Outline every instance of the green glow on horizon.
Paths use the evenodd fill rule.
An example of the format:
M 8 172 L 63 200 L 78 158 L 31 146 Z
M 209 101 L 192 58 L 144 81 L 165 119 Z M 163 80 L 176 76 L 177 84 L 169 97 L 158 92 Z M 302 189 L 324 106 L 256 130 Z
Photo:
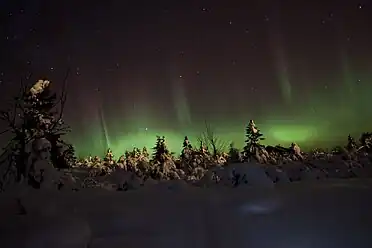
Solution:
M 359 97 L 353 97 L 343 92 L 323 91 L 313 93 L 314 97 L 292 107 L 288 106 L 263 106 L 261 115 L 256 117 L 246 114 L 245 119 L 230 117 L 217 120 L 207 121 L 215 131 L 216 135 L 227 144 L 233 141 L 238 148 L 244 147 L 245 133 L 245 126 L 250 119 L 254 119 L 257 125 L 261 130 L 266 139 L 263 143 L 267 145 L 279 145 L 287 146 L 294 141 L 303 149 L 309 149 L 317 147 L 325 147 L 330 148 L 336 145 L 345 144 L 348 133 L 359 139 L 360 133 L 372 130 L 372 111 L 368 102 L 371 87 L 365 84 L 355 88 L 355 95 Z M 194 121 L 191 125 L 171 129 L 168 124 L 173 122 L 165 120 L 162 122 L 154 118 L 155 112 L 142 117 L 138 115 L 128 119 L 119 118 L 115 120 L 110 119 L 106 120 L 112 150 L 116 157 L 131 149 L 135 146 L 139 148 L 146 146 L 150 152 L 156 141 L 156 135 L 165 136 L 170 150 L 178 154 L 181 150 L 184 136 L 188 136 L 193 146 L 199 146 L 198 138 L 204 130 L 204 120 L 198 123 Z M 107 147 L 103 145 L 105 142 L 99 122 L 90 128 L 88 137 L 79 136 L 73 131 L 68 138 L 76 147 L 79 156 L 96 155 L 103 156 Z M 133 131 L 124 132 L 122 128 L 129 128 Z M 177 117 L 173 120 L 177 124 Z
M 273 137 L 273 139 L 287 143 L 292 142 L 304 142 L 308 140 L 311 140 L 312 138 L 317 136 L 317 131 L 315 128 L 307 126 L 274 126 L 268 133 L 268 135 Z
M 193 146 L 198 148 L 198 138 L 204 130 L 202 126 L 198 129 L 192 129 L 180 131 L 174 131 L 163 129 L 142 128 L 136 132 L 118 135 L 111 138 L 111 148 L 116 157 L 120 156 L 126 150 L 130 150 L 136 147 L 141 148 L 145 146 L 150 153 L 155 144 L 157 135 L 166 137 L 167 143 L 171 151 L 178 155 L 182 148 L 183 137 L 187 135 Z M 317 129 L 314 125 L 297 125 L 289 123 L 274 123 L 257 121 L 256 123 L 264 134 L 266 139 L 262 143 L 266 145 L 274 145 L 279 144 L 284 146 L 288 146 L 293 142 L 299 144 L 303 149 L 312 148 L 313 145 L 322 144 L 327 144 L 327 140 L 321 138 L 327 132 L 327 128 L 318 127 Z M 216 126 L 215 133 L 225 144 L 227 148 L 232 141 L 239 148 L 244 147 L 245 133 L 244 135 L 245 124 L 235 126 L 231 125 L 231 128 L 220 128 Z M 78 156 L 97 155 L 102 156 L 107 149 L 100 140 L 95 140 L 91 139 L 85 139 L 85 143 L 74 142 L 77 147 Z M 347 139 L 342 136 L 340 141 Z M 90 137 L 96 137 L 94 135 Z
M 295 88 L 296 84 L 290 81 L 290 70 L 287 71 L 286 60 L 277 61 L 278 77 L 283 97 L 285 101 L 281 104 L 259 106 L 261 113 L 257 116 L 252 116 L 247 109 L 239 109 L 239 117 L 236 116 L 236 111 L 216 119 L 216 116 L 195 116 L 188 105 L 188 101 L 182 80 L 173 83 L 173 96 L 174 112 L 164 114 L 164 109 L 154 110 L 151 104 L 141 103 L 143 105 L 128 115 L 120 115 L 115 119 L 107 117 L 104 131 L 100 124 L 93 121 L 85 135 L 79 136 L 79 130 L 75 130 L 72 122 L 73 133 L 66 138 L 75 145 L 79 156 L 96 155 L 103 156 L 109 140 L 109 145 L 116 157 L 135 147 L 141 148 L 146 146 L 150 153 L 155 144 L 157 135 L 165 136 L 170 150 L 178 154 L 181 150 L 184 136 L 188 136 L 193 146 L 198 147 L 198 138 L 205 129 L 204 120 L 215 130 L 216 135 L 228 145 L 231 141 L 239 148 L 244 147 L 245 133 L 245 125 L 253 118 L 266 139 L 263 143 L 267 145 L 278 145 L 288 146 L 294 141 L 304 150 L 319 147 L 329 148 L 346 143 L 348 133 L 358 139 L 362 132 L 372 131 L 372 116 L 371 99 L 372 85 L 370 81 L 372 77 L 371 71 L 366 73 L 354 71 L 345 53 L 341 53 L 342 58 L 340 66 L 344 69 L 337 75 L 332 75 L 324 78 L 324 82 L 317 82 L 311 92 L 303 92 Z M 340 86 L 326 84 L 329 80 L 338 81 Z M 102 135 L 103 131 L 107 134 L 107 143 Z M 328 85 L 326 89 L 320 85 Z M 171 120 L 169 116 L 175 116 Z M 304 77 L 304 81 L 309 79 Z

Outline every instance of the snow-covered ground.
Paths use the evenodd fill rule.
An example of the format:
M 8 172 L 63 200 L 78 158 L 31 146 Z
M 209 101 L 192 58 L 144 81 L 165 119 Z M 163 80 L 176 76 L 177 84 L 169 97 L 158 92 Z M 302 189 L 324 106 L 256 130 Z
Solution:
M 0 204 L 0 236 L 2 248 L 83 247 L 98 248 L 135 247 L 187 248 L 226 247 L 253 247 L 261 248 L 270 247 L 301 248 L 344 247 L 351 248 L 372 247 L 372 215 L 371 211 L 372 201 L 372 179 L 330 179 L 319 182 L 279 184 L 274 187 L 202 188 L 187 186 L 172 190 L 166 190 L 158 185 L 127 192 L 110 192 L 103 189 L 87 189 L 77 192 L 53 192 L 29 190 L 19 193 L 10 192 L 2 194 Z M 27 215 L 16 215 L 19 210 L 15 198 L 16 193 L 27 210 Z

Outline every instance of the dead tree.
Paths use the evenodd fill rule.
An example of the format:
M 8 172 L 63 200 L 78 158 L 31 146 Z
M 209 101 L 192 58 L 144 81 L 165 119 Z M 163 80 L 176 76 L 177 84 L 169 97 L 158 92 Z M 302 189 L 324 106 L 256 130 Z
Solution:
M 222 154 L 226 149 L 226 143 L 219 138 L 209 124 L 205 121 L 205 130 L 201 135 L 199 138 L 199 142 L 204 145 L 205 145 L 208 150 L 211 151 L 213 157 L 216 157 Z

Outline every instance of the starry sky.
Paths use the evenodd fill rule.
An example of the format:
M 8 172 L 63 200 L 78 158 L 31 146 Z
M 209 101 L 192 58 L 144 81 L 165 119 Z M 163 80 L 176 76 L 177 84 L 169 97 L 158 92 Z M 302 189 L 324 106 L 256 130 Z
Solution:
M 166 136 L 172 149 L 179 149 L 184 135 L 189 135 L 194 143 L 207 122 L 220 137 L 228 143 L 234 141 L 238 146 L 244 143 L 244 127 L 252 118 L 267 137 L 267 142 L 285 145 L 294 141 L 305 147 L 333 144 L 346 139 L 348 133 L 358 135 L 372 126 L 371 94 L 372 90 L 372 6 L 369 1 L 335 0 L 312 1 L 278 0 L 243 1 L 132 1 L 108 0 L 104 1 L 40 0 L 1 0 L 0 4 L 1 22 L 0 47 L 1 51 L 0 64 L 1 101 L 14 94 L 21 78 L 31 75 L 31 83 L 40 78 L 49 78 L 56 90 L 60 89 L 65 74 L 69 69 L 68 86 L 68 101 L 64 117 L 73 130 L 69 137 L 81 155 L 100 151 L 110 146 L 117 154 L 132 146 L 151 146 L 157 134 Z

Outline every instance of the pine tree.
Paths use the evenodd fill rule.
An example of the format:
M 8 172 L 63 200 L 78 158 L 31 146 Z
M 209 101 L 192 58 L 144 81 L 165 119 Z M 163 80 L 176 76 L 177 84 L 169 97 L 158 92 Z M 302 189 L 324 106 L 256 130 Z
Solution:
M 183 148 L 186 149 L 184 148 L 191 149 L 192 149 L 192 146 L 187 136 L 185 136 L 183 144 Z
M 56 92 L 52 92 L 50 82 L 46 80 L 39 80 L 24 97 L 24 115 L 25 125 L 33 137 L 44 137 L 51 142 L 51 159 L 54 166 L 59 168 L 68 166 L 67 165 L 73 161 L 67 161 L 73 159 L 74 155 L 69 154 L 74 151 L 73 147 L 60 138 L 69 132 L 70 130 L 69 126 L 65 125 L 63 119 L 63 112 L 66 99 L 65 91 L 58 100 Z M 55 109 L 59 103 L 61 105 L 59 109 Z M 64 158 L 65 155 L 69 157 Z
M 113 162 L 114 156 L 111 149 L 109 148 L 106 152 L 106 154 L 104 160 L 104 161 L 109 163 L 110 164 L 114 163 Z
M 184 159 L 189 158 L 189 154 L 190 156 L 192 151 L 192 146 L 186 135 L 183 142 L 183 148 L 181 154 L 181 158 Z
M 265 139 L 260 131 L 256 126 L 253 120 L 250 120 L 250 121 L 246 128 L 246 138 L 245 142 L 246 144 L 243 150 L 245 159 L 250 159 L 256 152 L 258 150 L 262 148 L 262 146 L 259 142 Z
M 59 99 L 56 93 L 51 92 L 50 82 L 47 80 L 38 80 L 31 88 L 25 87 L 22 83 L 20 91 L 18 96 L 14 98 L 14 103 L 10 110 L 4 111 L 0 111 L 0 120 L 7 122 L 9 129 L 4 132 L 11 130 L 15 136 L 10 142 L 7 149 L 3 153 L 12 153 L 14 158 L 10 164 L 14 164 L 17 169 L 17 180 L 20 180 L 22 176 L 27 178 L 27 170 L 26 166 L 29 154 L 26 150 L 26 146 L 35 139 L 46 138 L 51 144 L 51 159 L 54 166 L 58 167 L 59 163 L 59 157 L 62 153 L 61 149 L 64 143 L 60 138 L 69 131 L 69 127 L 63 123 L 63 112 L 66 99 L 65 89 Z M 65 79 L 64 86 L 66 81 Z
M 160 137 L 161 136 L 157 136 L 157 141 L 155 147 L 152 149 L 154 150 L 153 157 L 153 161 L 156 163 L 164 163 L 171 154 L 170 153 L 167 147 L 164 136 Z
M 144 146 L 142 150 L 142 156 L 145 158 L 149 158 L 149 154 L 146 147 Z

